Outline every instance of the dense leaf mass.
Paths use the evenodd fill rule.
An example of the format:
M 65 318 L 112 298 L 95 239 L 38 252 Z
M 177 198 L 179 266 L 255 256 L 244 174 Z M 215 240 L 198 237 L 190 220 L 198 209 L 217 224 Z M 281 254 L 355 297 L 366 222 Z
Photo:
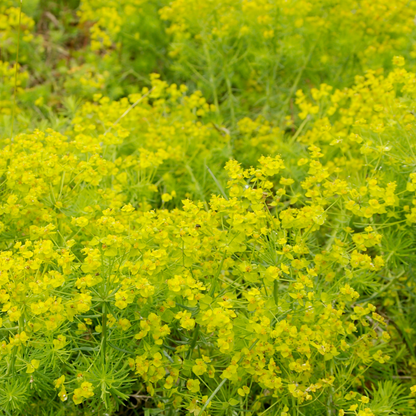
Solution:
M 5 415 L 284 416 L 411 416 L 416 414 L 416 280 L 413 269 L 416 264 L 416 1 L 398 0 L 104 0 L 1 0 L 0 13 L 0 413 Z

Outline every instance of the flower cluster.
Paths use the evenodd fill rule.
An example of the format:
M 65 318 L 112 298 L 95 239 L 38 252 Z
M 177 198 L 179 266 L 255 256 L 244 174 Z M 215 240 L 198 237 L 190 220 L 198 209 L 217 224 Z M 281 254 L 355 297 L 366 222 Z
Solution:
M 331 214 L 339 209 L 330 200 L 337 197 L 339 204 L 348 204 L 332 188 L 333 179 L 324 174 L 320 179 L 328 197 L 310 197 L 307 204 L 286 205 L 290 195 L 275 185 L 292 183 L 285 173 L 284 160 L 279 156 L 259 158 L 259 166 L 245 169 L 233 159 L 226 164 L 229 191 L 223 196 L 213 196 L 206 210 L 202 202 L 183 201 L 182 209 L 144 212 L 125 202 L 122 188 L 112 191 L 111 204 L 105 194 L 105 183 L 111 184 L 120 174 L 115 164 L 105 158 L 97 159 L 89 136 L 79 134 L 69 141 L 53 131 L 18 136 L 2 151 L 7 190 L 2 207 L 3 234 L 18 236 L 5 241 L 0 259 L 1 281 L 2 325 L 12 336 L 2 341 L 1 350 L 3 364 L 25 365 L 37 384 L 36 371 L 55 374 L 55 387 L 64 402 L 70 397 L 75 404 L 98 397 L 100 371 L 105 371 L 104 378 L 133 376 L 163 406 L 173 401 L 173 407 L 202 408 L 207 388 L 215 389 L 216 383 L 223 382 L 244 400 L 237 404 L 253 411 L 270 403 L 277 403 L 284 409 L 295 399 L 298 404 L 312 402 L 319 395 L 331 396 L 335 401 L 343 398 L 334 392 L 341 381 L 332 376 L 338 365 L 346 366 L 354 376 L 347 385 L 354 387 L 367 368 L 389 362 L 389 332 L 384 321 L 372 303 L 355 303 L 361 295 L 352 287 L 364 278 L 369 279 L 385 265 L 381 256 L 367 252 L 380 246 L 381 236 L 372 226 L 355 233 L 346 229 L 333 234 L 324 251 L 312 243 L 330 223 Z M 67 357 L 72 366 L 57 366 L 50 356 Z M 114 361 L 118 354 L 130 356 L 128 368 Z M 260 389 L 269 392 L 261 401 L 254 393 Z M 160 387 L 170 392 L 165 398 L 157 398 Z M 90 365 L 96 361 L 108 364 L 98 370 Z M 305 180 L 317 177 L 315 170 Z M 79 216 L 72 215 L 77 203 Z M 304 198 L 310 189 L 304 186 Z M 108 399 L 114 400 L 111 388 Z M 126 394 L 127 382 L 121 390 Z M 220 405 L 215 397 L 212 405 Z
M 415 310 L 416 178 L 415 120 L 416 73 L 412 71 L 415 3 L 402 0 L 346 2 L 291 0 L 206 0 L 159 0 L 70 0 L 60 9 L 46 2 L 17 5 L 11 0 L 0 5 L 0 150 L 0 413 L 9 414 L 115 415 L 126 408 L 143 407 L 143 414 L 215 416 L 244 414 L 248 416 L 343 415 L 370 416 L 415 414 L 416 342 Z
M 169 55 L 179 62 L 177 67 L 187 78 L 196 76 L 189 71 L 190 64 L 199 69 L 201 76 L 195 82 L 216 101 L 224 101 L 224 111 L 230 111 L 232 116 L 247 104 L 257 106 L 261 103 L 264 113 L 271 108 L 278 108 L 291 97 L 297 86 L 309 81 L 314 83 L 323 78 L 328 82 L 339 82 L 339 70 L 346 74 L 358 64 L 367 69 L 377 67 L 383 59 L 391 59 L 394 54 L 407 52 L 407 36 L 414 36 L 414 24 L 415 4 L 404 1 L 388 1 L 384 0 L 351 2 L 291 0 L 287 1 L 249 0 L 238 2 L 231 0 L 214 0 L 205 2 L 203 6 L 197 0 L 176 0 L 160 10 L 161 18 L 169 23 L 167 31 L 172 38 Z M 239 107 L 234 108 L 236 101 Z

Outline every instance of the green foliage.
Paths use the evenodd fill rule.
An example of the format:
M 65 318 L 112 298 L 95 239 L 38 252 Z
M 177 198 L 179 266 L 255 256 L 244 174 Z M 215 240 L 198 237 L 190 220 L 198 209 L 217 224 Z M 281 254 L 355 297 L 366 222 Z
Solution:
M 415 1 L 398 0 L 349 1 L 187 0 L 53 0 L 6 0 L 0 4 L 0 411 L 4 415 L 163 415 L 378 416 L 415 414 L 416 374 L 415 253 L 416 232 Z

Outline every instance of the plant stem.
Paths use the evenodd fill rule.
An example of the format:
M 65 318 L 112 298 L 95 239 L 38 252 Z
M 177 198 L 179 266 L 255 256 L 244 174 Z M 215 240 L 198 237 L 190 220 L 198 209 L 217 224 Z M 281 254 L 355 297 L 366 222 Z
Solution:
M 15 111 L 16 107 L 17 85 L 17 76 L 18 66 L 19 52 L 20 40 L 21 26 L 21 22 L 22 6 L 23 0 L 20 0 L 19 16 L 18 31 L 18 37 L 16 55 L 14 82 L 13 105 L 12 110 L 11 131 L 11 135 L 10 137 L 12 141 L 13 139 L 14 127 Z
M 277 305 L 278 307 L 278 290 L 279 292 L 278 282 L 276 279 L 273 283 L 273 294 L 276 307 Z
M 102 346 L 101 345 L 102 351 L 102 363 L 104 367 L 106 364 L 106 354 L 107 334 L 107 319 L 106 302 L 103 302 L 102 309 L 102 334 L 101 338 Z
M 190 347 L 188 351 L 187 358 L 190 358 L 192 355 L 193 349 L 195 348 L 197 341 L 199 333 L 199 329 L 200 327 L 197 323 L 193 336 L 190 346 Z

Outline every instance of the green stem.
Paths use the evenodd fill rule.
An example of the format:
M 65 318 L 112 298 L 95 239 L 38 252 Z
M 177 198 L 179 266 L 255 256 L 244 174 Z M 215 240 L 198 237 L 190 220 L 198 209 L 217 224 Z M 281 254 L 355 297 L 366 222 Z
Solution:
M 104 367 L 106 364 L 106 355 L 107 335 L 107 319 L 106 302 L 103 302 L 102 309 L 102 331 L 101 338 L 102 346 L 101 344 L 102 354 L 102 361 Z
M 233 95 L 231 83 L 227 73 L 226 81 L 228 96 L 229 103 L 231 114 L 232 126 L 234 130 L 236 125 L 235 117 L 235 113 L 234 104 L 233 99 L 234 101 L 234 95 Z
M 21 26 L 21 22 L 22 6 L 23 0 L 20 0 L 19 16 L 18 31 L 18 37 L 16 55 L 15 69 L 14 80 L 14 84 L 13 105 L 12 110 L 11 131 L 11 140 L 13 140 L 14 127 L 15 111 L 16 106 L 17 84 L 17 76 L 18 66 L 19 52 L 20 40 Z
M 209 73 L 209 79 L 211 86 L 213 96 L 214 100 L 214 106 L 215 104 L 217 114 L 220 114 L 219 107 L 219 103 L 218 98 L 217 89 L 215 85 L 214 75 L 213 71 L 212 64 L 211 56 L 207 47 L 206 43 L 204 41 L 204 45 L 203 47 L 205 55 L 207 60 Z
M 278 282 L 276 279 L 273 283 L 273 294 L 276 307 L 277 305 L 278 307 L 278 293 L 279 291 Z
M 194 332 L 190 346 L 189 350 L 188 351 L 187 358 L 190 358 L 192 355 L 192 353 L 196 345 L 199 333 L 199 329 L 200 327 L 197 323 L 197 325 Z
M 228 198 L 225 192 L 217 178 L 216 178 L 214 174 L 208 166 L 206 166 L 207 169 L 209 173 L 213 179 L 221 193 L 226 200 L 228 200 Z
M 200 412 L 201 415 L 203 412 L 222 387 L 227 381 L 228 379 L 226 378 L 222 380 L 222 381 L 213 392 L 206 402 L 205 403 Z
M 225 252 L 224 255 L 221 261 L 220 265 L 216 274 L 213 280 L 212 284 L 209 294 L 209 296 L 213 297 L 212 296 L 214 295 L 217 282 L 218 278 L 220 274 L 221 273 L 225 258 Z

